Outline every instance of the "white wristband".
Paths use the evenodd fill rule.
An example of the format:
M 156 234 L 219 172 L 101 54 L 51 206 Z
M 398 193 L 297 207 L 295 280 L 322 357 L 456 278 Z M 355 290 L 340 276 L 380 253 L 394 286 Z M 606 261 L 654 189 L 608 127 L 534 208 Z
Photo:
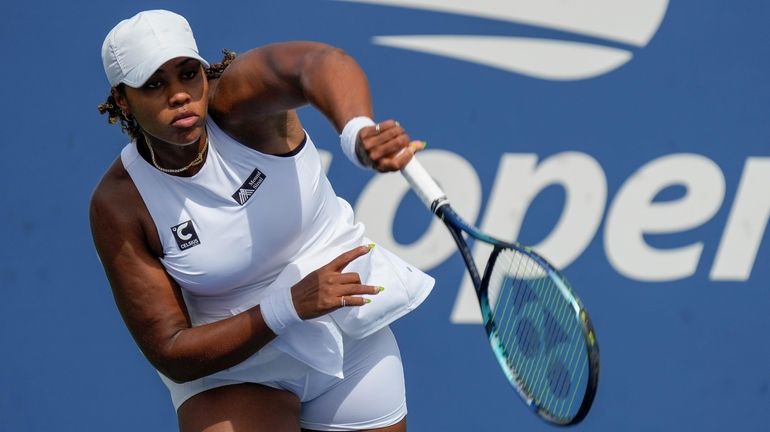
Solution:
M 260 304 L 260 307 L 263 318 L 268 327 L 277 335 L 284 333 L 291 325 L 298 323 L 302 321 L 298 315 L 294 307 L 290 289 L 277 288 L 272 290 Z
M 368 169 L 358 158 L 356 151 L 356 146 L 359 132 L 363 128 L 369 126 L 374 126 L 375 122 L 371 118 L 363 116 L 355 117 L 347 122 L 340 136 L 340 142 L 343 151 L 350 161 L 362 169 Z

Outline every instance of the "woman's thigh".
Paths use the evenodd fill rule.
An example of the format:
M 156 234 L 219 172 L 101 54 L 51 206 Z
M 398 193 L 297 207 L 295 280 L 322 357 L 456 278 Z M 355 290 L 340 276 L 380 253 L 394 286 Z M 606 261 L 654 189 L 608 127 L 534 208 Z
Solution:
M 316 397 L 302 403 L 301 425 L 307 430 L 368 430 L 401 431 L 405 430 L 406 402 L 403 369 L 396 340 L 388 327 L 360 341 L 355 341 L 345 346 L 344 380 L 338 382 Z M 312 388 L 324 388 L 323 384 L 316 386 L 312 374 L 307 384 Z
M 190 398 L 181 405 L 177 412 L 180 430 L 182 432 L 295 432 L 299 430 L 300 403 L 298 398 L 290 392 L 256 384 L 247 383 L 220 387 L 205 391 Z

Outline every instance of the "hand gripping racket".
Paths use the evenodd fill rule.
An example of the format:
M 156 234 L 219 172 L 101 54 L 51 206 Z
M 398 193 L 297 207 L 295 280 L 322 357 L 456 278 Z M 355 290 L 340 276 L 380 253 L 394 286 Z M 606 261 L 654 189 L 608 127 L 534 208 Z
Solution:
M 599 375 L 599 348 L 588 313 L 563 276 L 547 261 L 528 247 L 495 239 L 462 220 L 451 207 L 444 193 L 415 157 L 401 172 L 422 201 L 445 224 L 458 247 L 473 282 L 480 306 L 484 325 L 493 352 L 506 377 L 532 411 L 547 421 L 560 425 L 571 425 L 580 422 L 590 410 L 597 388 Z M 494 247 L 481 277 L 462 233 Z

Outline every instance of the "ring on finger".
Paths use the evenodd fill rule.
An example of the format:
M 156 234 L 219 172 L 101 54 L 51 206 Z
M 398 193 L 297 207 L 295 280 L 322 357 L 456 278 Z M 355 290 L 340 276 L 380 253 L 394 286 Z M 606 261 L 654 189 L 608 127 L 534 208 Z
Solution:
M 380 132 L 380 125 L 378 122 L 375 126 L 375 130 L 378 135 Z
M 342 296 L 341 299 L 341 307 L 345 307 L 346 305 L 346 301 L 344 296 Z

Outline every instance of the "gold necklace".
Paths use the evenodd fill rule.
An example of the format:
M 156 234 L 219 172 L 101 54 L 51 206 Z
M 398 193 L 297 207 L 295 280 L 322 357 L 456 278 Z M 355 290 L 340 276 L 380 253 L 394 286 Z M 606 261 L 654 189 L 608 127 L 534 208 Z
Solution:
M 149 140 L 145 133 L 144 138 L 150 153 L 152 163 L 155 168 L 165 173 L 169 173 L 173 174 L 182 172 L 203 162 L 203 157 L 206 150 L 208 146 L 208 137 L 203 147 L 198 154 L 196 158 L 187 165 L 181 168 L 175 169 L 169 169 L 160 167 L 156 160 L 154 152 Z

